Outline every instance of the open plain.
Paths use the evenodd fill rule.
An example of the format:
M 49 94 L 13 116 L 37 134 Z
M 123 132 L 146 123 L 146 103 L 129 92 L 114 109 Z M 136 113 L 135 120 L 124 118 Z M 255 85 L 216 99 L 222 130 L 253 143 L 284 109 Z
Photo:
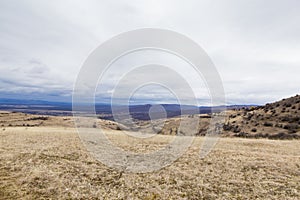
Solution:
M 109 168 L 92 157 L 81 142 L 75 128 L 60 126 L 21 127 L 2 127 L 0 133 L 0 199 L 300 199 L 300 140 L 278 140 L 231 138 L 221 138 L 210 154 L 203 159 L 199 159 L 199 151 L 203 142 L 204 137 L 196 137 L 191 147 L 177 160 L 172 164 L 158 171 L 138 174 L 119 171 Z M 124 134 L 120 131 L 112 130 L 107 130 L 107 134 L 112 142 L 128 151 L 144 152 L 154 150 L 165 145 L 174 136 L 158 135 L 150 139 L 137 139 Z

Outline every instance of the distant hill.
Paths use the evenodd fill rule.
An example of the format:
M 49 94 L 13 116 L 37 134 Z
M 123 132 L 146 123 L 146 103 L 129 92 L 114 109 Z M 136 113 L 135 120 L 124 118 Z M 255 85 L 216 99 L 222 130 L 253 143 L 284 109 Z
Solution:
M 250 108 L 236 109 L 228 112 L 228 119 L 224 126 L 224 134 L 231 135 L 241 137 L 265 137 L 273 139 L 279 138 L 284 139 L 300 138 L 300 96 L 296 94 L 296 96 L 272 103 L 269 103 L 263 106 L 252 107 Z
M 0 110 L 21 112 L 31 114 L 49 115 L 58 116 L 72 116 L 72 102 L 55 102 L 39 100 L 8 99 L 0 98 Z M 183 114 L 187 115 L 202 114 L 208 114 L 212 112 L 212 110 L 215 112 L 219 112 L 223 107 L 198 106 L 187 105 L 171 104 L 158 104 L 163 107 L 166 113 L 168 118 L 179 116 Z M 118 114 L 123 114 L 128 108 L 132 118 L 136 120 L 150 120 L 149 110 L 153 104 L 147 104 L 143 105 L 130 105 L 130 106 L 116 105 L 116 109 L 118 110 Z M 112 113 L 112 109 L 110 104 L 96 103 L 95 108 L 97 114 L 100 119 L 114 120 Z M 250 107 L 252 106 L 246 105 L 234 105 L 225 107 L 228 109 L 233 109 Z M 158 114 L 155 116 L 164 116 Z

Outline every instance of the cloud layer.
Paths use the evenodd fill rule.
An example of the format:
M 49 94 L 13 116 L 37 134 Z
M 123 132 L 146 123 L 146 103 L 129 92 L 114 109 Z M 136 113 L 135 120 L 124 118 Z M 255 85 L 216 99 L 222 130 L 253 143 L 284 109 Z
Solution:
M 227 102 L 231 104 L 260 104 L 290 96 L 299 93 L 300 56 L 300 2 L 296 0 L 281 1 L 277 0 L 249 0 L 243 1 L 233 0 L 203 1 L 191 0 L 185 1 L 167 0 L 139 1 L 141 0 L 125 1 L 92 0 L 84 1 L 65 1 L 53 0 L 49 1 L 29 0 L 20 1 L 16 0 L 1 0 L 0 5 L 0 97 L 19 98 L 35 98 L 51 100 L 70 100 L 74 82 L 82 64 L 92 50 L 106 40 L 119 33 L 139 28 L 150 27 L 161 28 L 173 30 L 188 36 L 204 48 L 213 61 L 223 79 Z M 200 82 L 198 98 L 207 99 L 208 93 L 204 85 L 191 74 L 187 74 L 193 82 Z M 100 98 L 109 96 L 114 78 L 108 78 L 105 89 L 98 91 Z M 135 95 L 142 99 L 149 100 L 149 94 L 142 91 Z M 120 70 L 116 67 L 109 76 L 117 78 Z M 161 101 L 163 94 L 155 90 L 156 97 Z

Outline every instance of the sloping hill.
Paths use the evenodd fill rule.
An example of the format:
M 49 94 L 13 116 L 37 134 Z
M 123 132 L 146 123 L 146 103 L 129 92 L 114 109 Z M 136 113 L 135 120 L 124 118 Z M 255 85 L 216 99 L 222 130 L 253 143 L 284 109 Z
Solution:
M 224 126 L 224 134 L 241 137 L 265 137 L 273 139 L 285 139 L 300 138 L 300 96 L 296 94 L 296 96 L 289 98 L 273 103 L 266 104 L 265 106 L 261 106 L 249 108 L 233 110 L 234 111 L 228 111 L 228 117 L 227 121 Z

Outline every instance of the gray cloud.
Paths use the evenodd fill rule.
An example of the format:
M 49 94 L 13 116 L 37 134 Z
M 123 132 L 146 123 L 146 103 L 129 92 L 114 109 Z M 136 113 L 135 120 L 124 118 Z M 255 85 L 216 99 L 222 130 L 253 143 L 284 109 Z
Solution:
M 91 0 L 87 1 L 64 1 L 54 0 L 50 1 L 28 0 L 21 1 L 13 0 L 1 0 L 0 8 L 0 97 L 27 95 L 33 97 L 42 97 L 47 98 L 56 94 L 56 99 L 70 97 L 74 82 L 82 64 L 91 51 L 104 41 L 121 32 L 144 27 L 164 28 L 176 31 L 186 35 L 201 45 L 207 52 L 215 64 L 223 80 L 228 103 L 263 103 L 283 98 L 299 93 L 300 80 L 298 76 L 300 72 L 300 2 L 296 0 L 281 1 L 277 0 L 247 0 L 243 1 L 233 0 L 202 1 L 192 0 L 185 1 L 167 0 L 142 1 L 138 0 L 126 1 Z M 109 96 L 113 82 L 121 71 L 116 69 L 109 76 L 112 80 L 107 82 L 104 90 L 100 92 L 103 97 Z M 207 99 L 207 91 L 200 86 L 198 94 L 199 98 Z M 185 74 L 196 84 L 198 80 L 191 74 Z

